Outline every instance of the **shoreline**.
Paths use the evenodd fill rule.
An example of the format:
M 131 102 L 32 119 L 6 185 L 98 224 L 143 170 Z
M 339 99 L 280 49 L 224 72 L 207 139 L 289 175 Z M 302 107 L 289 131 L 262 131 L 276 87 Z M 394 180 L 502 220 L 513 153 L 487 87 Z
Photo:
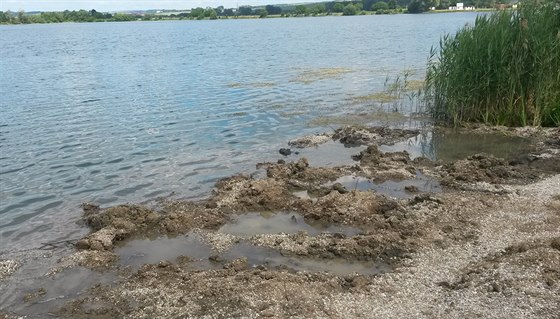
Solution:
M 477 10 L 461 11 L 438 10 L 419 13 L 395 12 L 379 14 L 375 13 L 375 11 L 366 11 L 366 14 L 346 15 L 336 13 L 327 15 L 325 14 L 301 16 L 289 16 L 271 15 L 264 17 L 252 16 L 223 17 L 216 19 L 212 19 L 206 18 L 202 19 L 190 18 L 183 19 L 173 18 L 168 18 L 145 20 L 140 19 L 123 21 L 109 21 L 105 20 L 95 21 L 72 21 L 33 23 L 0 23 L 0 26 L 19 25 L 41 25 L 60 24 L 73 23 L 77 24 L 90 23 L 109 23 L 146 22 L 175 21 L 208 21 L 231 20 L 247 20 L 270 19 L 301 18 L 313 18 L 336 17 L 374 16 L 385 16 L 405 14 L 411 15 L 428 14 L 451 13 L 461 13 L 484 12 L 494 12 L 500 10 L 492 9 L 475 9 Z
M 554 271 L 560 264 L 560 150 L 560 130 L 525 128 L 515 129 L 480 127 L 463 130 L 469 133 L 510 135 L 532 139 L 535 150 L 507 160 L 483 154 L 448 162 L 434 161 L 421 157 L 412 159 L 409 153 L 400 151 L 380 152 L 377 146 L 405 141 L 420 132 L 411 130 L 351 126 L 341 128 L 332 133 L 298 139 L 289 143 L 290 148 L 313 147 L 330 140 L 349 145 L 363 145 L 362 151 L 353 158 L 356 164 L 333 167 L 313 167 L 304 159 L 257 164 L 266 171 L 266 177 L 233 176 L 217 182 L 215 191 L 207 199 L 197 202 L 161 200 L 156 207 L 124 205 L 102 209 L 93 204 L 84 204 L 84 220 L 93 231 L 75 244 L 76 251 L 65 256 L 46 275 L 50 278 L 64 278 L 66 272 L 81 269 L 116 277 L 112 283 L 95 285 L 84 295 L 63 300 L 53 309 L 60 317 L 87 318 L 92 316 L 133 317 L 171 317 L 178 314 L 199 317 L 214 315 L 251 317 L 258 316 L 283 317 L 293 315 L 308 317 L 358 316 L 365 313 L 382 316 L 446 317 L 451 318 L 468 314 L 497 317 L 554 318 L 559 313 L 554 301 L 560 297 L 560 274 Z M 150 238 L 180 238 L 186 234 L 211 247 L 213 254 L 196 259 L 185 251 L 183 256 L 134 268 L 122 262 L 119 252 L 132 241 Z M 357 264 L 364 262 L 388 264 L 389 268 L 377 274 L 339 273 L 307 271 L 280 264 L 250 262 L 251 254 L 274 252 L 292 261 L 323 263 L 340 259 Z M 295 230 L 302 226 L 306 231 L 233 235 L 222 228 L 254 212 L 269 212 L 275 217 L 281 212 L 297 213 Z M 362 187 L 357 177 L 381 183 L 393 180 L 411 181 L 418 178 L 418 170 L 441 185 L 441 191 L 431 192 L 403 183 L 403 198 L 395 198 Z M 49 287 L 37 287 L 25 295 L 26 305 L 38 307 L 50 296 Z M 24 261 L 13 260 L 1 264 L 3 278 L 17 278 L 18 269 Z M 245 249 L 233 256 L 223 255 L 235 247 Z M 313 232 L 328 226 L 336 226 L 338 230 Z M 348 183 L 344 182 L 344 176 L 356 176 Z

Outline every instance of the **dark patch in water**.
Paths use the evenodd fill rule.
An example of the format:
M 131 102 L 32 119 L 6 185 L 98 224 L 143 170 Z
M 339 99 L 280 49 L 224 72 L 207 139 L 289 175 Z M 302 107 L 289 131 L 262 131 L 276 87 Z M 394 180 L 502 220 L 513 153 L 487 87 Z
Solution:
M 0 215 L 6 213 L 12 209 L 21 208 L 28 206 L 35 203 L 52 199 L 56 197 L 55 195 L 48 195 L 50 196 L 37 197 L 31 198 L 12 205 L 10 205 L 1 210 L 0 211 Z
M 31 164 L 30 164 L 26 166 L 19 168 L 6 171 L 0 171 L 0 175 L 1 175 L 17 172 L 33 166 L 36 165 L 33 163 Z
M 119 196 L 125 196 L 134 193 L 139 190 L 150 186 L 154 184 L 152 183 L 147 183 L 145 184 L 141 184 L 133 187 L 122 189 L 118 191 L 114 192 L 114 195 Z
M 82 104 L 90 103 L 100 101 L 102 100 L 100 99 L 87 99 L 89 100 L 85 100 L 80 103 L 84 103 Z
M 88 167 L 102 164 L 104 162 L 84 162 L 86 163 L 82 163 L 74 165 L 75 167 L 80 168 Z
M 105 162 L 108 164 L 112 164 L 117 163 L 124 161 L 124 157 L 123 159 L 122 157 L 117 159 Z

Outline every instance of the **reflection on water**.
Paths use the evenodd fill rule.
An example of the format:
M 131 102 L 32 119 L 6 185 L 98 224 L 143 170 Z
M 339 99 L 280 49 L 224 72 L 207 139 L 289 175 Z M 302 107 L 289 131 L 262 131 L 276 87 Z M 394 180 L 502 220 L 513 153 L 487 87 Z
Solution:
M 344 176 L 329 184 L 339 183 L 349 190 L 357 190 L 364 191 L 373 190 L 379 193 L 398 198 L 412 197 L 418 192 L 441 192 L 442 190 L 440 183 L 435 179 L 425 175 L 418 171 L 417 170 L 415 178 L 395 181 L 394 180 L 390 180 L 378 183 L 366 178 L 358 176 Z
M 383 145 L 378 148 L 382 151 L 387 152 L 403 151 L 406 150 L 412 158 L 423 156 L 433 160 L 440 160 L 448 162 L 467 158 L 469 156 L 479 153 L 485 153 L 490 154 L 496 157 L 510 159 L 532 150 L 534 147 L 529 140 L 519 137 L 505 135 L 498 133 L 477 134 L 451 130 L 442 130 L 428 131 L 423 133 L 406 141 L 397 143 L 393 145 Z
M 354 165 L 356 162 L 352 159 L 352 155 L 354 155 L 365 149 L 365 146 L 347 147 L 337 141 L 329 141 L 314 147 L 298 149 L 294 150 L 300 154 L 295 154 L 295 159 L 305 157 L 311 166 L 317 166 L 332 167 L 346 165 Z
M 356 273 L 367 275 L 379 274 L 390 271 L 390 267 L 386 264 L 380 262 L 348 260 L 340 258 L 326 259 L 320 259 L 298 256 L 284 256 L 279 251 L 270 248 L 255 246 L 243 241 L 234 244 L 224 252 L 219 254 L 201 241 L 200 237 L 190 234 L 191 235 L 172 238 L 164 237 L 152 240 L 133 240 L 115 251 L 120 255 L 120 263 L 124 266 L 130 266 L 134 269 L 138 269 L 144 263 L 157 263 L 164 260 L 176 263 L 179 258 L 182 262 L 181 266 L 193 270 L 221 269 L 226 263 L 239 258 L 246 258 L 250 267 L 255 267 L 261 265 L 269 267 L 280 267 L 292 269 L 296 271 L 319 272 L 329 272 L 341 275 Z
M 121 265 L 129 265 L 137 270 L 141 265 L 149 263 L 157 263 L 162 260 L 175 260 L 178 256 L 183 255 L 188 256 L 194 259 L 207 259 L 212 253 L 211 247 L 203 242 L 198 234 L 190 233 L 184 236 L 178 236 L 173 238 L 161 237 L 155 240 L 147 239 L 140 239 L 129 241 L 123 246 L 116 249 L 115 251 L 120 257 L 119 261 Z
M 219 232 L 229 234 L 245 237 L 249 237 L 253 235 L 264 234 L 276 234 L 280 233 L 293 234 L 301 231 L 305 231 L 310 235 L 317 235 L 323 232 L 340 233 L 350 236 L 358 234 L 360 230 L 347 226 L 343 226 L 331 225 L 327 227 L 322 227 L 318 225 L 312 225 L 307 223 L 302 216 L 296 213 L 250 213 L 239 216 L 233 223 L 226 224 L 219 229 Z
M 31 282 L 26 284 L 19 284 L 17 288 L 9 286 L 5 291 L 9 292 L 11 296 L 5 296 L 2 301 L 3 306 L 11 306 L 7 308 L 19 315 L 29 316 L 31 318 L 43 318 L 48 313 L 66 304 L 68 301 L 87 294 L 87 290 L 96 284 L 111 284 L 117 280 L 116 275 L 109 273 L 103 273 L 97 272 L 80 267 L 64 270 L 50 277 L 41 276 L 35 279 Z

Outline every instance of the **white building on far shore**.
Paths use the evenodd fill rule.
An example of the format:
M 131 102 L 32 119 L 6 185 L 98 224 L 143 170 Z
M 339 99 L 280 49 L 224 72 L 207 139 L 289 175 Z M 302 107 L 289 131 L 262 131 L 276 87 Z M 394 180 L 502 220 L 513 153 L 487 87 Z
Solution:
M 475 10 L 475 7 L 473 6 L 464 6 L 464 3 L 457 3 L 456 6 L 451 6 L 450 5 L 449 10 L 454 11 L 470 11 Z

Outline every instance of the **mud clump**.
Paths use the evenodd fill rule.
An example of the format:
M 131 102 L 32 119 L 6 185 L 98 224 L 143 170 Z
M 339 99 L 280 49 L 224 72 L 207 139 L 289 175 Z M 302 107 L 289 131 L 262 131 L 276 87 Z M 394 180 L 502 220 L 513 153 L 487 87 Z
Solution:
M 373 127 L 351 126 L 346 126 L 336 130 L 332 137 L 334 140 L 338 140 L 345 145 L 349 146 L 368 145 L 375 144 L 379 145 L 384 144 L 394 144 L 395 142 L 416 136 L 420 133 L 419 130 L 397 129 L 393 129 L 385 127 Z
M 384 153 L 380 151 L 377 146 L 373 145 L 367 147 L 367 149 L 352 157 L 354 160 L 359 161 L 361 170 L 364 175 L 378 181 L 382 181 L 390 179 L 397 180 L 409 179 L 414 177 L 416 173 L 416 169 L 410 157 L 409 153 L 405 151 L 399 152 L 390 152 Z
M 241 213 L 250 211 L 267 210 L 274 210 L 287 209 L 297 199 L 287 188 L 286 182 L 282 180 L 270 178 L 262 179 L 253 179 L 249 177 L 238 175 L 219 181 L 216 185 L 216 189 L 211 200 L 216 203 L 216 205 L 221 211 Z
M 325 225 L 332 224 L 342 224 L 356 226 L 364 230 L 373 229 L 387 229 L 387 218 L 392 215 L 405 218 L 404 209 L 395 201 L 372 192 L 353 191 L 346 193 L 341 193 L 337 191 L 332 191 L 328 195 L 318 198 L 316 202 L 303 208 L 302 212 L 306 220 L 321 223 Z
M 338 167 L 333 168 L 319 167 L 311 167 L 306 158 L 301 158 L 296 162 L 284 163 L 286 162 L 272 163 L 260 163 L 257 167 L 266 169 L 267 177 L 268 177 L 277 181 L 286 183 L 291 186 L 297 188 L 307 188 L 311 185 L 315 186 L 334 180 L 339 177 L 355 171 L 355 168 L 350 168 Z
M 164 204 L 163 210 L 157 212 L 144 206 L 136 205 L 121 205 L 102 210 L 86 210 L 85 219 L 87 225 L 91 227 L 94 232 L 76 243 L 76 247 L 80 249 L 87 249 L 100 251 L 105 250 L 111 250 L 116 242 L 138 235 L 145 236 L 163 234 L 175 234 L 184 233 L 194 228 L 215 229 L 222 225 L 226 219 L 223 214 L 215 210 L 206 208 L 203 203 L 197 203 L 178 201 Z
M 480 153 L 469 157 L 465 160 L 459 160 L 453 163 L 447 164 L 443 166 L 441 171 L 442 177 L 442 184 L 449 186 L 454 186 L 461 183 L 469 183 L 484 182 L 493 184 L 514 183 L 521 183 L 537 179 L 538 176 L 531 172 L 527 169 L 520 166 L 511 166 L 508 161 L 484 153 Z
M 250 242 L 254 245 L 266 247 L 280 251 L 283 256 L 297 256 L 327 260 L 335 258 L 342 258 L 346 260 L 371 261 L 382 261 L 388 264 L 396 264 L 398 260 L 405 257 L 417 247 L 413 241 L 406 242 L 400 237 L 401 233 L 396 230 L 391 231 L 384 231 L 380 234 L 367 234 L 348 237 L 338 233 L 326 233 L 315 236 L 310 236 L 303 232 L 295 234 L 274 234 L 256 235 L 250 238 Z
M 332 135 L 328 134 L 318 134 L 320 135 L 316 135 L 306 136 L 302 137 L 291 140 L 288 143 L 288 145 L 298 148 L 304 148 L 308 147 L 317 146 L 325 143 L 332 140 Z

